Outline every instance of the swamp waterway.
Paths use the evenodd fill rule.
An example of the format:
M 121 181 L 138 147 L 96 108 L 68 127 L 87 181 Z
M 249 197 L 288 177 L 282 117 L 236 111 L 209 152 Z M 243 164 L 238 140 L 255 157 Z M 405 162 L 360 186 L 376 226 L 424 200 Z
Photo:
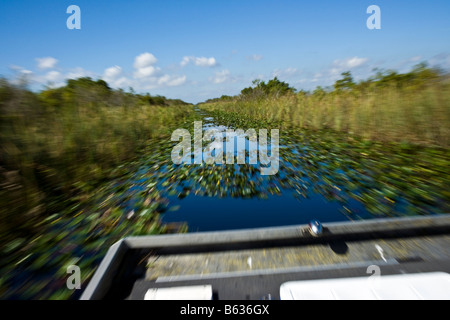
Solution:
M 448 190 L 449 174 L 446 168 L 449 163 L 448 151 L 425 149 L 404 145 L 379 144 L 355 139 L 331 132 L 297 132 L 288 129 L 280 132 L 280 168 L 276 175 L 262 176 L 257 165 L 170 165 L 146 172 L 166 184 L 167 198 L 170 204 L 169 210 L 162 216 L 162 222 L 186 222 L 190 231 L 206 231 L 277 226 L 308 223 L 312 218 L 325 222 L 419 215 L 429 215 L 449 212 L 449 195 Z M 203 116 L 203 130 L 215 128 L 223 132 L 227 129 L 238 129 L 227 123 Z M 249 144 L 247 139 L 246 150 L 248 159 Z M 243 150 L 233 150 L 235 154 Z
M 192 232 L 292 225 L 308 223 L 312 218 L 325 222 L 450 213 L 450 154 L 448 150 L 424 148 L 407 145 L 370 142 L 334 132 L 301 131 L 280 127 L 280 163 L 277 175 L 262 176 L 258 164 L 188 165 L 174 165 L 171 159 L 171 152 L 176 143 L 169 139 L 150 141 L 147 154 L 140 160 L 117 169 L 122 173 L 119 178 L 91 187 L 89 199 L 74 199 L 63 215 L 50 216 L 43 222 L 39 237 L 28 239 L 18 239 L 6 248 L 6 252 L 16 252 L 19 247 L 23 248 L 15 262 L 3 268 L 3 294 L 8 298 L 65 298 L 78 296 L 65 287 L 67 265 L 78 264 L 83 272 L 83 288 L 110 245 L 124 236 L 186 231 Z M 203 121 L 203 129 L 216 128 L 220 130 L 241 128 L 245 130 L 255 124 L 237 123 L 223 114 L 211 114 L 196 108 L 195 119 Z M 194 121 L 184 123 L 183 128 L 193 131 Z M 248 152 L 248 140 L 245 149 L 232 152 Z M 14 284 L 20 287 L 14 292 Z

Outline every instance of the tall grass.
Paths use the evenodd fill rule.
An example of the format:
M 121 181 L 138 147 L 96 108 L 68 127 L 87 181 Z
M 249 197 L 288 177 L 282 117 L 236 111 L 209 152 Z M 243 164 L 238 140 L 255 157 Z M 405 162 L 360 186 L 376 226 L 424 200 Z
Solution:
M 120 205 L 121 193 L 117 190 L 104 189 L 138 168 L 139 158 L 153 151 L 157 154 L 162 142 L 169 141 L 171 132 L 188 118 L 194 109 L 180 100 L 169 100 L 163 97 L 144 96 L 110 89 L 104 81 L 83 78 L 69 81 L 65 87 L 46 90 L 36 93 L 0 78 L 0 297 L 10 299 L 64 299 L 78 296 L 76 291 L 67 290 L 63 281 L 67 276 L 67 266 L 75 263 L 81 268 L 83 283 L 90 278 L 109 245 L 130 234 L 149 234 L 165 232 L 166 228 L 160 223 L 157 208 L 161 199 L 157 190 L 148 191 L 145 201 L 149 203 L 145 215 L 129 215 Z
M 109 92 L 109 98 L 102 97 L 97 89 L 77 87 L 71 91 L 66 88 L 49 90 L 37 94 L 3 81 L 0 85 L 0 178 L 1 214 L 0 235 L 3 236 L 12 230 L 28 232 L 28 226 L 35 226 L 42 217 L 59 210 L 68 204 L 48 201 L 54 196 L 62 196 L 66 200 L 101 181 L 112 177 L 114 168 L 138 157 L 143 149 L 149 146 L 152 140 L 162 137 L 168 138 L 174 125 L 181 123 L 192 110 L 191 106 L 185 104 L 165 106 L 150 105 L 136 95 L 115 91 Z
M 263 99 L 249 99 L 241 95 L 229 101 L 224 101 L 202 104 L 201 107 L 207 110 L 217 110 L 234 113 L 264 121 L 273 122 L 279 122 L 283 126 L 300 129 L 305 128 L 318 130 L 329 129 L 348 133 L 372 140 L 409 143 L 432 146 L 449 147 L 450 127 L 450 81 L 443 79 L 437 81 L 431 81 L 422 87 L 408 86 L 400 88 L 396 86 L 374 86 L 361 90 L 339 91 L 289 94 L 278 98 L 269 96 Z

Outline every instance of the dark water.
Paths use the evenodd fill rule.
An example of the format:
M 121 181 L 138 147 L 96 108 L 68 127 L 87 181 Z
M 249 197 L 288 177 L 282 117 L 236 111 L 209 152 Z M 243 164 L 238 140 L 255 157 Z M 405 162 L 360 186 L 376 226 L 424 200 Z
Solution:
M 318 195 L 301 202 L 287 191 L 279 196 L 269 196 L 266 200 L 252 199 L 241 199 L 225 198 L 219 199 L 190 196 L 180 201 L 173 199 L 173 203 L 181 205 L 179 211 L 165 213 L 161 221 L 168 223 L 183 221 L 187 222 L 190 231 L 200 231 L 223 230 L 241 229 L 292 225 L 308 223 L 312 219 L 318 219 L 323 222 L 327 222 L 348 220 L 346 216 L 340 213 L 340 205 L 337 203 L 329 202 Z
M 287 175 L 283 164 L 282 166 L 276 177 L 269 177 L 261 176 L 261 172 L 256 171 L 254 175 L 245 175 L 242 180 L 237 179 L 227 183 L 237 191 L 235 195 L 230 194 L 215 196 L 198 196 L 190 194 L 182 199 L 176 196 L 169 196 L 168 199 L 171 205 L 178 210 L 165 213 L 162 217 L 163 223 L 174 223 L 183 222 L 187 223 L 190 232 L 205 231 L 243 229 L 304 224 L 313 219 L 318 219 L 323 222 L 344 221 L 349 219 L 348 215 L 343 214 L 342 207 L 338 202 L 325 199 L 320 193 L 310 192 L 300 199 L 291 186 L 283 189 L 280 185 L 279 177 Z M 203 130 L 216 129 L 224 133 L 228 127 L 214 124 L 214 119 L 206 116 L 203 120 Z M 245 172 L 249 165 L 245 164 L 242 169 L 234 165 L 222 165 L 210 164 L 211 169 L 222 174 L 233 168 L 237 170 L 241 169 Z M 230 151 L 235 155 L 247 151 L 247 164 L 250 142 L 246 136 L 246 143 L 244 148 L 238 148 L 236 138 L 235 143 L 236 148 Z M 255 187 L 251 196 L 246 195 L 244 191 L 253 182 Z M 354 200 L 351 206 L 358 209 L 361 213 L 365 212 L 363 206 L 359 206 Z M 216 179 L 209 180 L 205 178 L 211 186 L 215 184 Z M 266 192 L 269 186 L 275 187 L 274 192 Z M 229 152 L 224 141 L 223 145 L 224 153 Z M 285 145 L 279 146 L 289 152 L 290 148 Z M 281 158 L 281 163 L 284 163 L 290 159 Z M 210 186 L 206 185 L 205 190 Z
M 169 159 L 166 166 L 157 166 L 156 171 L 151 170 L 146 173 L 158 181 L 157 186 L 168 205 L 161 217 L 163 223 L 186 222 L 189 232 L 282 226 L 308 223 L 312 219 L 328 222 L 443 213 L 448 211 L 448 199 L 442 188 L 448 181 L 447 175 L 442 175 L 447 160 L 446 153 L 430 152 L 426 150 L 398 149 L 390 150 L 388 146 L 356 141 L 342 135 L 334 136 L 330 134 L 280 131 L 280 171 L 274 176 L 262 176 L 258 165 L 173 165 Z M 223 132 L 230 127 L 215 122 L 214 118 L 203 116 L 203 130 L 215 128 Z M 245 150 L 237 148 L 233 151 L 235 155 L 246 150 L 248 163 L 250 141 L 246 140 Z M 224 152 L 228 147 L 223 143 Z M 193 123 L 186 126 L 193 127 Z

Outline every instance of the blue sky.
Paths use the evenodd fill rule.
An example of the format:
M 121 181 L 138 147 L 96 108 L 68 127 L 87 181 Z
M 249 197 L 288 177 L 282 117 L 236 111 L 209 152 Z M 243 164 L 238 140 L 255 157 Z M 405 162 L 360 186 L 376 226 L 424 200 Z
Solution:
M 112 87 L 128 89 L 131 85 L 137 92 L 148 92 L 186 100 L 193 103 L 225 94 L 234 95 L 257 78 L 268 80 L 276 76 L 297 88 L 310 90 L 319 85 L 328 86 L 338 79 L 341 72 L 351 70 L 356 79 L 369 77 L 375 67 L 405 71 L 418 62 L 425 61 L 449 70 L 450 66 L 450 0 L 418 1 L 389 0 L 303 1 L 272 0 L 146 1 L 88 0 L 56 1 L 52 0 L 24 1 L 1 0 L 0 5 L 0 76 L 12 78 L 22 74 L 27 76 L 33 89 L 39 89 L 46 85 L 59 86 L 68 78 L 87 76 L 105 79 Z M 81 30 L 70 30 L 66 27 L 67 7 L 72 4 L 81 7 Z M 365 11 L 373 3 L 381 8 L 381 30 L 369 30 L 365 24 L 370 15 Z

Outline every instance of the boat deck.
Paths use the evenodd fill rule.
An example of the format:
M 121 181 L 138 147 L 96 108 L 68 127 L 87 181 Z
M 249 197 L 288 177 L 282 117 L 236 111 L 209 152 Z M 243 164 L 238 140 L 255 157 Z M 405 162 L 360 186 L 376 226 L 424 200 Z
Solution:
M 324 233 L 321 237 L 312 237 L 306 230 L 307 226 L 262 229 L 131 238 L 125 239 L 110 251 L 82 296 L 85 299 L 143 299 L 148 289 L 184 286 L 211 285 L 216 300 L 279 299 L 281 284 L 290 281 L 352 277 L 369 277 L 371 273 L 368 267 L 374 265 L 380 268 L 381 276 L 406 273 L 441 272 L 450 273 L 450 216 L 435 216 L 424 218 L 389 219 L 349 223 L 325 224 Z

